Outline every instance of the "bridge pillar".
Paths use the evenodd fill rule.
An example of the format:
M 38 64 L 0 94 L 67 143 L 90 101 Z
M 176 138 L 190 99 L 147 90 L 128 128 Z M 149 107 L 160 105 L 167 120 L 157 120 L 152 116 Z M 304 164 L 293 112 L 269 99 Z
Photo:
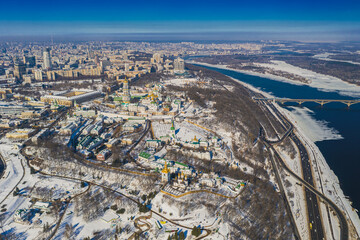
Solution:
M 298 104 L 301 105 L 302 105 L 303 102 L 302 101 L 298 101 Z

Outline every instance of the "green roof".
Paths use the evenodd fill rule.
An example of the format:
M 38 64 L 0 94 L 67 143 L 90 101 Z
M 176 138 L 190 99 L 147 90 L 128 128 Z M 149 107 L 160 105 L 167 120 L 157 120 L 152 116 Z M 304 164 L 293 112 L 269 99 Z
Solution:
M 177 162 L 174 163 L 177 164 L 178 164 L 185 167 L 187 167 L 189 166 L 183 163 Z
M 146 120 L 146 118 L 145 117 L 141 117 L 133 118 L 135 117 L 131 117 L 127 119 L 129 120 L 127 121 L 131 121 L 142 120 Z
M 148 159 L 150 158 L 151 154 L 145 152 L 141 152 L 139 155 L 139 157 L 142 157 Z
M 116 96 L 118 97 L 113 97 L 113 100 L 116 101 L 121 101 L 122 99 L 122 97 Z

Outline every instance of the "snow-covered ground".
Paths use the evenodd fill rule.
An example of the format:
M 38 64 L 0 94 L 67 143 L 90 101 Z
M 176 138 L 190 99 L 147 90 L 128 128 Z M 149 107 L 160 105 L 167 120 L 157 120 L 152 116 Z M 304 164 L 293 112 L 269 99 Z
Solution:
M 296 85 L 306 85 L 305 83 L 298 81 L 291 80 L 284 77 L 276 76 L 277 75 L 266 74 L 250 71 L 245 70 L 241 70 L 232 68 L 230 68 L 226 65 L 216 64 L 211 64 L 202 62 L 192 61 L 187 61 L 187 63 L 196 64 L 211 67 L 222 69 L 229 70 L 241 73 L 249 74 L 250 75 L 257 76 L 283 82 L 287 82 Z
M 154 133 L 154 137 L 159 139 L 160 137 L 169 135 L 170 137 L 171 133 L 170 131 L 171 125 L 171 123 L 166 123 L 155 121 L 153 121 L 152 124 L 152 128 Z
M 195 78 L 173 78 L 175 79 L 170 79 L 165 81 L 165 84 L 168 85 L 168 84 L 173 85 L 182 86 L 188 84 L 197 83 L 198 80 Z
M 23 161 L 22 157 L 15 148 L 14 145 L 8 144 L 1 144 L 0 147 L 0 153 L 3 158 L 5 161 L 7 166 L 3 177 L 0 182 L 0 202 L 4 201 L 5 198 L 20 181 L 24 173 L 24 172 L 21 161 Z
M 346 214 L 351 220 L 357 232 L 358 236 L 360 235 L 360 219 L 355 209 L 351 206 L 351 202 L 345 196 L 340 186 L 339 180 L 335 174 L 330 168 L 321 152 L 314 142 L 306 135 L 312 131 L 314 126 L 311 124 L 316 124 L 321 137 L 320 139 L 333 138 L 337 138 L 341 137 L 336 130 L 329 128 L 324 122 L 316 123 L 314 119 L 309 122 L 310 117 L 304 117 L 308 121 L 306 124 L 301 117 L 296 117 L 292 112 L 280 107 L 276 104 L 274 104 L 278 109 L 281 112 L 293 123 L 300 139 L 304 142 L 308 150 L 315 172 L 320 176 L 314 177 L 317 182 L 316 186 L 319 186 L 319 179 L 321 178 L 324 189 L 324 194 L 337 204 Z M 256 88 L 251 85 L 232 78 L 235 82 L 239 82 L 253 91 L 262 93 L 264 96 L 271 97 L 270 94 L 262 91 L 258 88 Z M 336 224 L 337 219 L 333 218 L 333 224 Z M 323 210 L 321 214 L 325 214 Z M 334 232 L 336 232 L 336 228 L 334 228 Z
M 212 195 L 200 193 L 196 196 L 196 200 L 193 200 L 194 196 L 189 196 L 181 198 L 181 200 L 175 199 L 170 198 L 163 194 L 159 194 L 154 198 L 153 202 L 153 209 L 158 210 L 167 218 L 180 224 L 188 227 L 199 226 L 214 230 L 212 234 L 209 239 L 228 239 L 224 237 L 228 234 L 229 230 L 226 222 L 222 220 L 222 216 L 215 212 L 209 212 L 206 207 L 199 208 L 196 202 L 207 199 L 206 200 L 210 202 L 216 201 L 220 209 L 223 204 L 229 200 L 221 198 Z M 159 217 L 154 217 L 159 221 L 163 222 L 163 227 L 166 229 L 179 228 L 179 227 L 170 223 Z M 188 236 L 191 235 L 191 231 L 188 230 Z
M 312 71 L 294 66 L 287 63 L 283 61 L 272 61 L 272 63 L 257 63 L 259 66 L 271 68 L 275 70 L 279 70 L 298 75 L 306 78 L 312 81 L 308 84 L 269 74 L 262 74 L 250 71 L 239 70 L 235 69 L 229 68 L 225 65 L 218 65 L 210 64 L 199 62 L 189 62 L 191 63 L 218 68 L 231 70 L 234 71 L 267 78 L 274 80 L 285 82 L 296 85 L 308 85 L 321 91 L 326 92 L 336 92 L 340 94 L 345 96 L 360 97 L 360 86 L 348 83 L 338 78 L 322 74 L 316 73 Z
M 337 54 L 327 53 L 321 53 L 323 54 L 318 54 L 313 56 L 313 58 L 315 58 L 321 60 L 330 61 L 341 62 L 353 64 L 358 65 L 360 65 L 360 63 L 358 62 L 354 62 L 352 61 L 340 60 L 328 58 L 330 57 L 328 56 L 335 55 Z
M 176 137 L 183 141 L 192 141 L 194 138 L 195 137 L 200 140 L 206 140 L 206 136 L 210 133 L 205 130 L 192 124 L 185 121 L 184 121 L 180 123 L 175 123 L 175 127 L 176 131 L 179 131 L 176 133 Z

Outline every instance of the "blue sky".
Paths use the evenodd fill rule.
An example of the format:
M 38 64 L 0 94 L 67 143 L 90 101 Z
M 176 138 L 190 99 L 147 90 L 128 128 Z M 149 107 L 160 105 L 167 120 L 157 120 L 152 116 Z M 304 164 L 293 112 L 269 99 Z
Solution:
M 349 0 L 338 1 L 330 0 L 268 0 L 246 1 L 240 0 L 236 1 L 222 0 L 177 0 L 146 0 L 128 1 L 114 0 L 82 0 L 42 1 L 9 0 L 1 3 L 0 26 L 0 35 L 37 35 L 48 34 L 125 33 L 165 33 L 232 32 L 291 33 L 333 33 L 351 35 L 360 31 L 360 0 Z

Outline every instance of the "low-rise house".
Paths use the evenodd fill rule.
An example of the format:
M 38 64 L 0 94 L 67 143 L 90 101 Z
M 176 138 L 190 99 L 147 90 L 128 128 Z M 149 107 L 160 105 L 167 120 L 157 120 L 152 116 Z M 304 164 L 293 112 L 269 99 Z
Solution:
M 139 159 L 143 161 L 147 161 L 147 162 L 152 160 L 154 157 L 150 154 L 146 152 L 141 152 L 139 155 Z
M 102 150 L 97 156 L 96 155 L 97 160 L 101 161 L 105 161 L 111 154 L 111 151 L 107 149 Z
M 133 132 L 140 127 L 141 127 L 141 124 L 137 123 L 128 123 L 124 124 L 122 128 L 123 128 L 124 131 Z
M 27 128 L 25 129 L 16 129 L 6 134 L 6 137 L 12 139 L 20 139 L 24 140 L 29 138 L 30 137 L 34 135 L 35 131 L 34 129 Z
M 209 147 L 209 143 L 206 141 L 200 141 L 199 145 L 200 143 L 200 147 L 205 148 L 203 149 L 207 149 Z
M 161 142 L 160 140 L 156 140 L 155 138 L 155 140 L 151 139 L 152 140 L 146 140 L 146 145 L 147 147 L 158 148 L 160 145 L 161 147 Z
M 125 145 L 131 145 L 133 142 L 134 141 L 130 138 L 123 138 L 122 140 L 121 138 L 121 143 Z
M 16 210 L 14 215 L 13 216 L 14 222 L 22 224 L 30 224 L 29 220 L 28 222 L 28 217 L 30 213 L 30 210 L 28 209 L 19 209 L 17 210 Z
M 203 186 L 214 187 L 216 186 L 216 183 L 214 179 L 206 178 L 202 178 L 201 177 L 200 182 Z
M 91 130 L 91 134 L 98 135 L 102 132 L 104 128 L 103 126 L 103 122 L 102 121 L 98 121 L 94 124 L 94 128 Z
M 91 125 L 86 126 L 82 132 L 84 135 L 90 134 L 92 130 L 95 126 L 94 124 L 89 124 Z
M 119 143 L 121 141 L 117 138 L 112 138 L 114 139 L 111 139 L 106 143 L 105 144 L 107 148 L 110 148 Z
M 92 137 L 88 135 L 84 137 L 79 141 L 79 142 L 76 148 L 79 149 L 84 149 L 89 145 L 92 140 Z
M 96 111 L 91 109 L 78 109 L 80 110 L 76 110 L 74 113 L 75 116 L 80 116 L 88 118 L 96 116 Z
M 80 151 L 79 150 L 80 154 L 81 154 L 86 158 L 91 158 L 93 156 L 93 152 L 91 151 L 89 151 L 85 149 L 84 149 Z
M 50 210 L 51 204 L 52 203 L 47 202 L 43 202 L 37 201 L 39 202 L 36 202 L 33 206 L 34 209 L 38 209 L 46 212 Z
M 104 141 L 102 138 L 95 138 L 89 145 L 87 148 L 88 151 L 91 151 L 96 148 L 100 146 Z

